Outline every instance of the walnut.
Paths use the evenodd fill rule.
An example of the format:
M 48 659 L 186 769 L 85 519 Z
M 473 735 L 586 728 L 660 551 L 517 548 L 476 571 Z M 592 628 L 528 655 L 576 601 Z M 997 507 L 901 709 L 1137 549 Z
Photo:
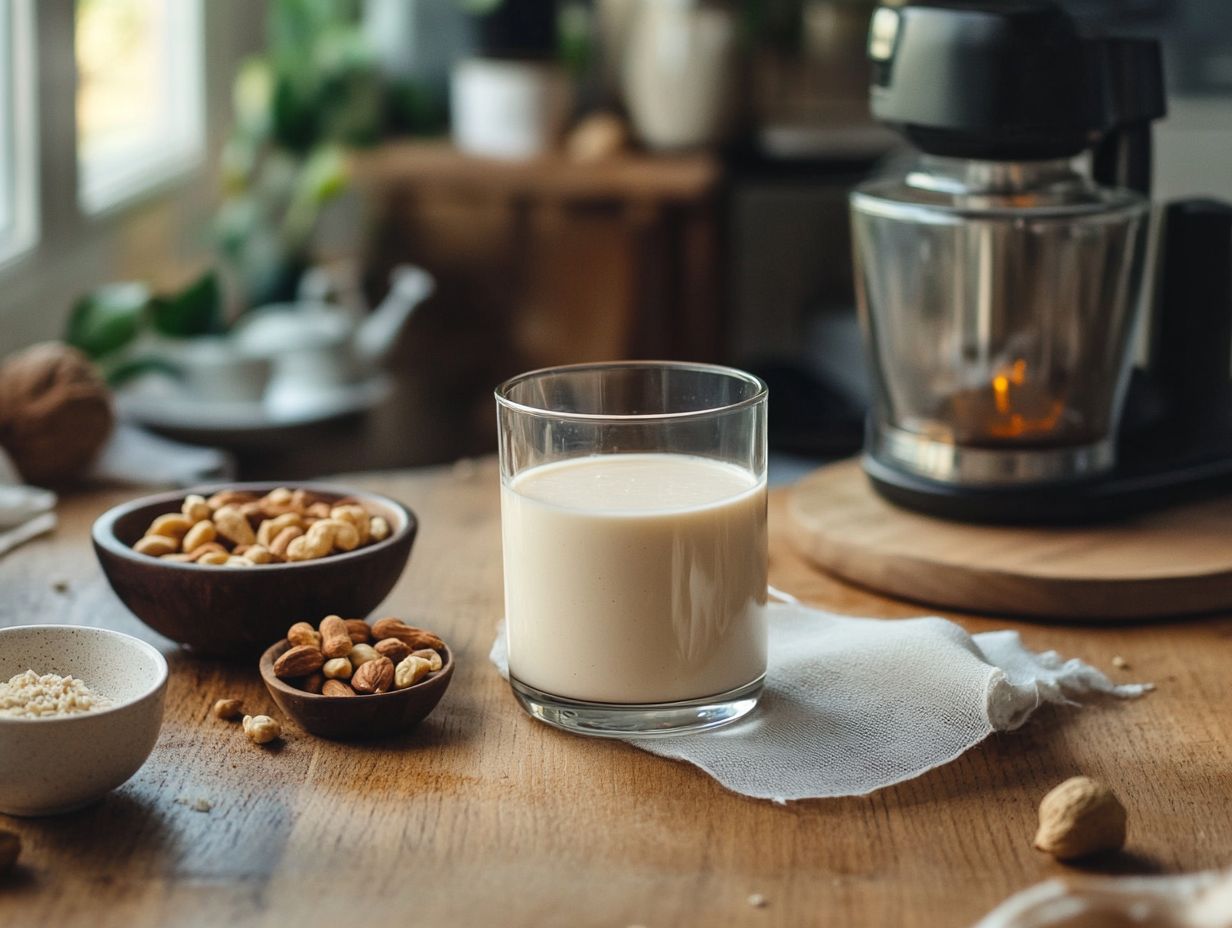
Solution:
M 25 480 L 38 484 L 58 484 L 80 475 L 94 460 L 112 430 L 114 419 L 108 389 L 88 359 L 78 350 L 58 342 L 37 344 L 8 358 L 0 367 L 0 445 L 7 451 Z

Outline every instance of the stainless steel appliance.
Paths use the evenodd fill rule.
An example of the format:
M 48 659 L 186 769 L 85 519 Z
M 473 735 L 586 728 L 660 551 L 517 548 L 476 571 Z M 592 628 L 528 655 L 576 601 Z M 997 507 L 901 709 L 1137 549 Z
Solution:
M 1228 285 L 1232 219 L 1223 204 L 1185 202 L 1166 209 L 1154 371 L 1130 390 L 1135 326 L 1144 298 L 1148 246 L 1151 122 L 1165 111 L 1160 49 L 1154 40 L 1086 37 L 1060 8 L 1047 0 L 1005 2 L 929 1 L 878 7 L 869 32 L 873 115 L 901 132 L 920 152 L 907 173 L 862 184 L 850 197 L 857 297 L 873 375 L 874 401 L 866 444 L 866 469 L 880 493 L 899 503 L 942 516 L 989 521 L 1065 521 L 1129 511 L 1211 484 L 1232 470 L 1232 429 L 1228 424 L 1232 305 Z M 1174 360 L 1198 352 L 1192 370 Z M 1197 408 L 1211 413 L 1193 423 Z

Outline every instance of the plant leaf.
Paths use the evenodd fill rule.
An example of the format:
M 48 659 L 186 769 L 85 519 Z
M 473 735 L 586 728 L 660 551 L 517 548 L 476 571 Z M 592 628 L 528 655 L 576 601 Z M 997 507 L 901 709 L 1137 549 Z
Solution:
M 174 337 L 189 337 L 220 332 L 225 329 L 222 318 L 220 289 L 216 273 L 211 269 L 178 294 L 159 296 L 151 300 L 151 318 L 154 328 L 162 334 Z
M 150 301 L 149 290 L 142 283 L 131 282 L 110 284 L 100 287 L 80 298 L 74 306 L 67 326 L 66 341 L 92 358 L 97 359 L 113 353 L 129 344 L 137 337 Z

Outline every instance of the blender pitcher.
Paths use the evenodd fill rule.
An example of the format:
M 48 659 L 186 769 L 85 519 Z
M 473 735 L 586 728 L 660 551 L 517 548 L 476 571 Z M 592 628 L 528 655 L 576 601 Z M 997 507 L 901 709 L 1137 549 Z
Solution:
M 950 2 L 878 7 L 872 21 L 868 50 L 874 66 L 872 101 L 874 115 L 898 129 L 918 150 L 918 160 L 902 175 L 869 181 L 850 198 L 858 305 L 873 373 L 875 403 L 869 426 L 866 462 L 910 477 L 965 487 L 1035 486 L 1090 477 L 1116 465 L 1115 431 L 1132 363 L 1131 343 L 1142 295 L 1149 214 L 1149 122 L 1164 112 L 1159 50 L 1153 41 L 1082 38 L 1064 12 L 1045 0 L 998 4 Z

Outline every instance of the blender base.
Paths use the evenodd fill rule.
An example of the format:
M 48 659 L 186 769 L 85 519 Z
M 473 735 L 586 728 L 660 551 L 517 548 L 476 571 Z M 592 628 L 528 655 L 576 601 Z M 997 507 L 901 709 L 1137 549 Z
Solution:
M 1146 448 L 1122 447 L 1115 469 L 1097 476 L 1029 485 L 995 486 L 948 483 L 919 476 L 867 453 L 862 461 L 865 472 L 879 495 L 896 505 L 931 516 L 963 522 L 1016 525 L 1079 524 L 1124 518 L 1209 496 L 1232 494 L 1232 441 L 1224 441 L 1225 447 L 1188 455 L 1163 455 Z

